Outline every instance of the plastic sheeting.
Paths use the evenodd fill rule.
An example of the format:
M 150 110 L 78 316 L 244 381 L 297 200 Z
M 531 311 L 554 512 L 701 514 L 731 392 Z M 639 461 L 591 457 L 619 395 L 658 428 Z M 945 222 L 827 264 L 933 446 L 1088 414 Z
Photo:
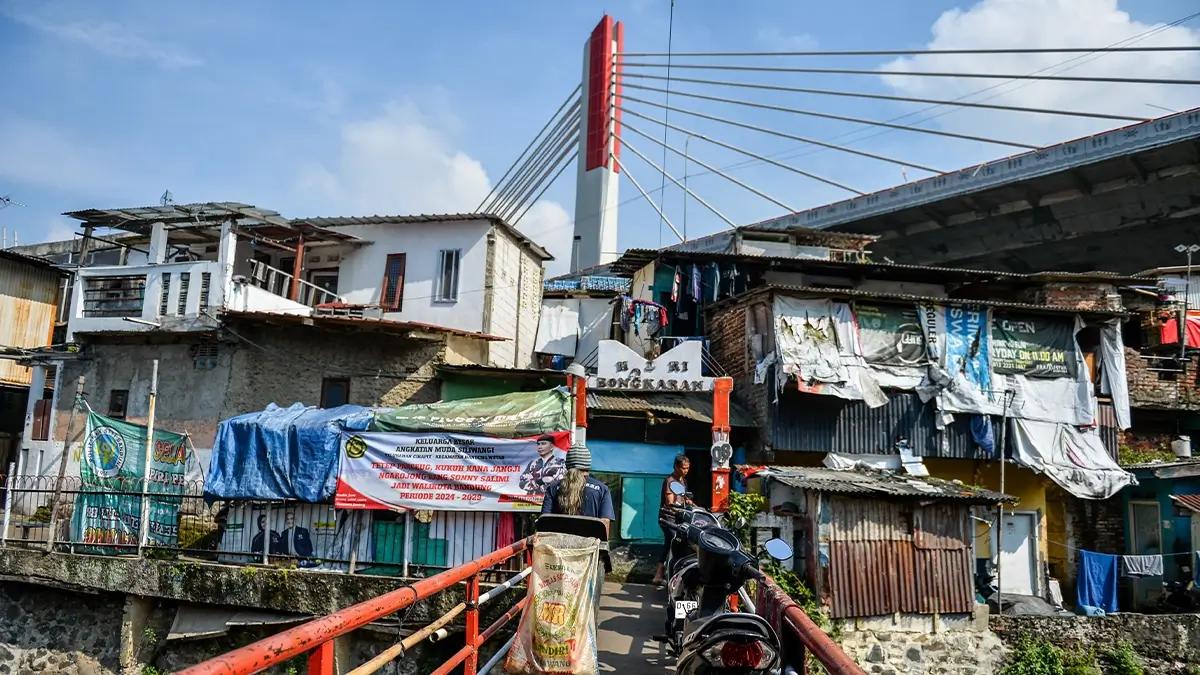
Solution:
M 522 392 L 428 404 L 415 404 L 377 412 L 370 430 L 375 431 L 437 431 L 479 434 L 501 437 L 524 437 L 570 429 L 570 397 L 564 387 L 536 392 Z
M 575 357 L 577 348 L 578 332 L 580 318 L 579 309 L 579 299 L 544 299 L 542 306 L 534 348 L 534 352 Z
M 1074 496 L 1087 499 L 1106 499 L 1113 496 L 1125 486 L 1137 484 L 1136 477 L 1122 469 L 1108 453 L 1095 429 L 1081 430 L 1069 424 L 1018 419 L 1012 419 L 1014 457 L 1017 462 L 1047 476 Z
M 887 404 L 887 398 L 865 361 L 853 312 L 849 304 L 820 300 L 776 297 L 774 310 L 777 353 L 785 374 L 796 376 L 800 390 L 810 393 L 830 395 L 852 400 L 864 400 L 871 408 Z
M 1105 323 L 1101 329 L 1100 357 L 1101 361 L 1101 381 L 1102 391 L 1111 397 L 1118 426 L 1122 430 L 1130 428 L 1131 424 L 1130 402 L 1128 388 L 1124 348 L 1120 319 L 1114 319 Z
M 205 484 L 205 498 L 264 500 L 297 500 L 305 502 L 323 502 L 332 497 L 336 483 L 341 429 L 366 430 L 372 417 L 369 409 L 350 405 L 329 409 L 310 407 L 297 403 L 285 408 L 272 403 L 263 411 L 245 414 L 222 421 L 218 427 Z

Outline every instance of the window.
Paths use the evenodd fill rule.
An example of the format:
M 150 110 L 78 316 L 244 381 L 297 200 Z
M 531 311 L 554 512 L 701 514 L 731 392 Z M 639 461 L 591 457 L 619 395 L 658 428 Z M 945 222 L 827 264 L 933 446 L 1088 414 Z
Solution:
M 125 419 L 127 414 L 128 394 L 128 390 L 112 389 L 110 395 L 107 416 L 116 419 Z
M 1132 528 L 1130 539 L 1133 554 L 1158 554 L 1162 553 L 1159 503 L 1152 501 L 1130 501 L 1129 505 Z
M 401 311 L 402 307 L 404 280 L 406 261 L 406 254 L 402 253 L 388 255 L 386 260 L 384 278 L 382 283 L 380 305 L 385 309 L 396 311 Z
M 53 412 L 52 403 L 52 399 L 46 398 L 36 401 L 34 404 L 33 419 L 31 431 L 31 440 L 36 441 L 44 441 L 49 440 L 49 430 L 51 417 Z
M 440 250 L 438 274 L 435 280 L 434 302 L 456 302 L 458 294 L 459 272 L 459 266 L 461 253 L 460 249 Z
M 322 380 L 320 408 L 332 408 L 347 404 L 349 401 L 350 380 L 346 378 L 325 378 Z

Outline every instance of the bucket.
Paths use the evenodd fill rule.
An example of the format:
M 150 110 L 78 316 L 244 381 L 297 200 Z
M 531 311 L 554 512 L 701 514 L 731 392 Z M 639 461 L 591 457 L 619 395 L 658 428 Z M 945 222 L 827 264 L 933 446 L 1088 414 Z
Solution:
M 1192 456 L 1191 445 L 1191 439 L 1187 436 L 1180 436 L 1171 442 L 1171 448 L 1176 457 L 1181 458 L 1189 458 Z

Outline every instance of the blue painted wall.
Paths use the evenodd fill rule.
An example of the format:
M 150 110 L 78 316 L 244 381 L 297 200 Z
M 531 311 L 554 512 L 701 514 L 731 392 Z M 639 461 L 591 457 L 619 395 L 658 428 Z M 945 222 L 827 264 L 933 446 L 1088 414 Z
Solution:
M 1170 495 L 1200 494 L 1200 477 L 1169 479 L 1156 479 L 1151 471 L 1136 471 L 1139 485 L 1128 487 L 1121 491 L 1125 537 L 1125 550 L 1121 553 L 1138 553 L 1133 548 L 1133 524 L 1129 507 L 1131 501 L 1155 501 L 1159 506 L 1159 530 L 1163 547 L 1162 554 L 1183 553 L 1195 550 L 1200 544 L 1191 540 L 1191 511 L 1181 509 L 1170 499 Z M 1191 576 L 1180 571 L 1180 567 L 1191 567 L 1190 555 L 1173 555 L 1164 558 L 1164 581 L 1187 580 Z

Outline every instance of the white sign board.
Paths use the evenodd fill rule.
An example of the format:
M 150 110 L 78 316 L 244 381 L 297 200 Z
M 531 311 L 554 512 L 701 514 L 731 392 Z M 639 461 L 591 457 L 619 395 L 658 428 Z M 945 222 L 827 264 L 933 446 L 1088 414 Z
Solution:
M 597 375 L 589 377 L 588 387 L 599 390 L 639 390 L 693 392 L 700 391 L 711 391 L 713 378 L 702 375 L 703 343 L 697 340 L 684 341 L 651 361 L 643 357 L 619 341 L 613 340 L 601 340 L 598 347 Z

